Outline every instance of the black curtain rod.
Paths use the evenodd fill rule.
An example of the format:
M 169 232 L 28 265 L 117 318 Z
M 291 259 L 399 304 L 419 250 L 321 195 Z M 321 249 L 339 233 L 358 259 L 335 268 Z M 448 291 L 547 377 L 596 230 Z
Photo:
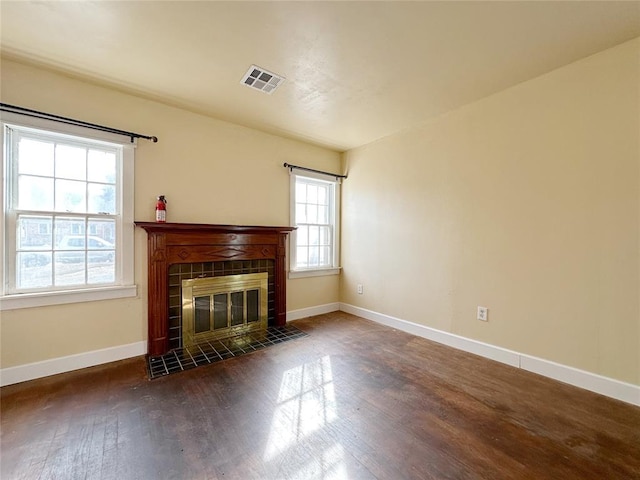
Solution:
M 334 177 L 337 179 L 342 179 L 348 177 L 345 175 L 341 175 L 323 171 L 318 170 L 300 166 L 285 163 L 282 165 L 286 168 L 289 168 L 290 171 L 294 169 L 295 169 L 312 172 L 321 174 Z
M 29 109 L 22 107 L 1 103 L 0 104 L 0 110 L 36 118 L 55 121 L 61 123 L 89 128 L 92 129 L 121 135 L 130 137 L 132 144 L 135 138 L 142 138 L 157 143 L 158 138 L 154 136 L 148 136 L 136 133 L 113 128 L 56 115 Z

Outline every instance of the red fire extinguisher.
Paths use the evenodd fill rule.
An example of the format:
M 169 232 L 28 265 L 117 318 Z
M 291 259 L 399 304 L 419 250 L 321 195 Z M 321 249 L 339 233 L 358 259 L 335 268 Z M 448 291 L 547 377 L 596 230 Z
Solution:
M 164 195 L 157 196 L 156 211 L 156 222 L 162 223 L 166 223 L 166 204 L 167 202 Z

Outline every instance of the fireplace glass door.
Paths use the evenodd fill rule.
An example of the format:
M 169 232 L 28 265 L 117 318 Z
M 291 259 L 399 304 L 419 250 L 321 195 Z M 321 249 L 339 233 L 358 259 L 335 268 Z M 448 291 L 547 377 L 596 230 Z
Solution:
M 267 325 L 267 291 L 268 273 L 256 273 L 184 280 L 182 286 L 183 347 L 217 339 L 225 338 L 259 329 L 265 329 Z

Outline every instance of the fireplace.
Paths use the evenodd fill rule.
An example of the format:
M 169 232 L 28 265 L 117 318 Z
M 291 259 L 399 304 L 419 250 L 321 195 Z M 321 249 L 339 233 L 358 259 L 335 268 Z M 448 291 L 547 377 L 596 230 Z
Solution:
M 182 305 L 183 285 L 195 279 L 216 278 L 247 274 L 266 273 L 268 286 L 266 298 L 267 324 L 277 326 L 284 326 L 286 322 L 286 236 L 295 227 L 247 226 L 236 226 L 197 224 L 136 222 L 136 226 L 145 229 L 148 237 L 148 355 L 153 356 L 163 355 L 171 349 L 182 347 L 185 341 L 184 330 L 185 318 L 183 312 L 176 313 L 176 296 Z M 255 302 L 251 294 L 243 296 L 243 302 Z M 199 328 L 204 329 L 205 318 L 201 315 Z M 228 324 L 231 330 L 238 325 Z M 209 320 L 215 322 L 215 314 Z M 222 322 L 221 318 L 218 312 L 218 322 Z M 215 294 L 210 298 L 215 302 Z M 192 317 L 185 320 L 194 321 Z

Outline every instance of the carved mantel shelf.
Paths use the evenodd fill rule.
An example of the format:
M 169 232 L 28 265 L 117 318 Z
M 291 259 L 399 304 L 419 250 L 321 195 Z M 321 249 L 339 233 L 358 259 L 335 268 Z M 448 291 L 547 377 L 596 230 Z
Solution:
M 134 222 L 148 233 L 148 354 L 152 356 L 162 355 L 168 351 L 169 297 L 168 283 L 169 267 L 174 264 L 239 260 L 271 259 L 275 261 L 275 325 L 282 326 L 286 324 L 286 235 L 296 227 L 280 226 L 248 226 L 176 223 Z

